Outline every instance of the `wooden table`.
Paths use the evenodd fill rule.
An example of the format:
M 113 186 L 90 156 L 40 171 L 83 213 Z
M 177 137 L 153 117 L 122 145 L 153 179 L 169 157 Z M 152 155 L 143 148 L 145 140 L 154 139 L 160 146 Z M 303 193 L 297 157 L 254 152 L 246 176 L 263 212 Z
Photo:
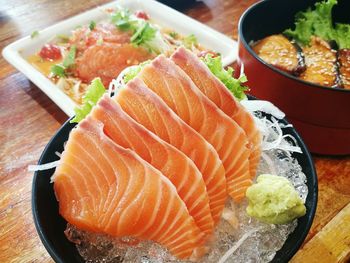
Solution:
M 48 262 L 52 261 L 39 239 L 34 226 L 31 211 L 31 186 L 33 174 L 27 171 L 27 165 L 36 163 L 44 147 L 55 132 L 64 122 L 68 118 L 55 104 L 22 74 L 9 65 L 4 59 L 0 57 L 0 194 L 0 262 Z M 319 179 L 319 201 L 315 220 L 305 245 L 293 259 L 293 262 L 345 262 L 350 256 L 350 157 L 336 158 L 314 156 Z M 0 9 L 0 45 L 1 49 L 11 42 L 24 36 L 29 35 L 35 30 L 40 30 L 57 22 L 104 3 L 108 1 L 88 0 L 83 1 L 75 0 L 52 1 L 48 0 L 17 0 L 13 1 L 2 1 Z M 225 0 L 205 0 L 186 7 L 182 11 L 192 17 L 236 39 L 238 19 L 244 10 L 255 1 Z

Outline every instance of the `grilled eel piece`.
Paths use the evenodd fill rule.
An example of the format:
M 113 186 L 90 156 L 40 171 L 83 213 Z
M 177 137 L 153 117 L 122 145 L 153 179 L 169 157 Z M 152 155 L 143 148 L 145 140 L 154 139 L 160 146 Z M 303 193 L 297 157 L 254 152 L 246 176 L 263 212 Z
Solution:
M 306 81 L 325 86 L 329 87 L 333 87 L 337 85 L 337 60 L 336 51 L 331 49 L 330 45 L 325 41 L 317 37 L 312 36 L 311 40 L 310 45 L 303 48 L 304 58 L 305 56 L 306 70 L 301 74 L 300 78 Z
M 338 59 L 339 67 L 340 87 L 347 89 L 350 89 L 350 49 L 341 49 L 340 51 L 339 49 L 337 55 Z
M 253 48 L 257 55 L 266 62 L 281 70 L 286 72 L 297 76 L 305 70 L 305 65 L 303 56 L 302 56 L 300 47 L 294 42 L 289 41 L 289 39 L 281 34 L 276 35 L 272 35 L 265 38 L 256 43 Z

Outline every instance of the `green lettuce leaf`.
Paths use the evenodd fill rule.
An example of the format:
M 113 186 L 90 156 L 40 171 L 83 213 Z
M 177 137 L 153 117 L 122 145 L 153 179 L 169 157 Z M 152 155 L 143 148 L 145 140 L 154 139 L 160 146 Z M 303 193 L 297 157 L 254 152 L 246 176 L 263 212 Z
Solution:
M 130 80 L 134 79 L 137 75 L 143 68 L 143 67 L 151 62 L 151 60 L 146 60 L 148 61 L 145 61 L 136 66 L 131 66 L 131 67 L 127 69 L 126 73 L 124 75 L 123 79 L 125 84 L 129 82 Z
M 95 78 L 88 87 L 85 94 L 82 99 L 83 103 L 81 107 L 78 107 L 74 109 L 76 114 L 74 118 L 69 122 L 73 123 L 77 123 L 84 119 L 90 112 L 92 108 L 96 105 L 99 99 L 103 96 L 106 91 L 106 90 L 100 78 Z
M 193 34 L 188 35 L 187 37 L 183 38 L 182 43 L 183 41 L 184 46 L 189 49 L 192 49 L 193 45 L 197 45 L 198 43 L 198 41 L 195 35 Z
M 244 74 L 240 76 L 241 77 L 237 79 L 233 77 L 234 70 L 230 67 L 226 70 L 223 68 L 221 58 L 220 56 L 214 57 L 210 54 L 207 54 L 203 60 L 213 74 L 225 85 L 238 100 L 241 100 L 247 97 L 244 92 L 249 88 L 243 85 L 247 80 L 246 76 Z
M 337 0 L 329 0 L 316 3 L 314 9 L 309 8 L 305 11 L 296 13 L 295 29 L 288 29 L 284 31 L 284 34 L 294 39 L 298 42 L 304 45 L 308 45 L 310 42 L 311 36 L 315 35 L 327 41 L 334 40 L 337 44 L 340 49 L 345 48 L 350 48 L 350 24 L 336 24 L 335 27 L 333 26 L 332 15 L 332 11 L 333 7 L 337 4 Z
M 334 30 L 335 40 L 336 41 L 339 48 L 339 49 L 350 48 L 350 24 L 343 24 L 337 23 Z

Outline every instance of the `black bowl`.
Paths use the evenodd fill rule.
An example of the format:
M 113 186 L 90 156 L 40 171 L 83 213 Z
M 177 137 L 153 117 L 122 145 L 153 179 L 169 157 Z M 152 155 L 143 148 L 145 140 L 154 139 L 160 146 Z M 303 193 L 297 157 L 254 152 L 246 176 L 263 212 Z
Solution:
M 59 215 L 58 206 L 50 179 L 54 171 L 54 169 L 43 171 L 39 171 L 35 173 L 33 181 L 32 196 L 32 210 L 37 231 L 42 242 L 53 259 L 57 262 L 84 262 L 82 258 L 78 253 L 74 244 L 68 241 L 64 234 L 66 226 L 66 221 Z M 309 192 L 306 201 L 307 214 L 298 220 L 298 224 L 294 232 L 288 238 L 284 245 L 275 255 L 273 262 L 286 262 L 294 255 L 301 245 L 310 229 L 315 213 L 317 202 L 317 178 L 314 166 L 309 152 L 299 135 L 293 128 L 286 128 L 285 132 L 292 135 L 297 141 L 302 150 L 303 154 L 294 154 L 307 178 L 307 184 Z M 62 152 L 64 142 L 68 140 L 69 133 L 75 125 L 67 121 L 58 131 L 50 141 L 44 150 L 39 160 L 39 164 L 45 164 L 57 160 L 56 151 Z M 287 124 L 286 119 L 281 122 Z

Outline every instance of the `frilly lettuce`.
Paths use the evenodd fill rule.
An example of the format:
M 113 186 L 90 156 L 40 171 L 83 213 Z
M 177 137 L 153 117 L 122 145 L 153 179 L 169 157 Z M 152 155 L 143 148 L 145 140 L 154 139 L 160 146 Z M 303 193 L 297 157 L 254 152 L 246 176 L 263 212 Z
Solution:
M 103 96 L 106 91 L 106 90 L 100 78 L 95 78 L 88 87 L 85 94 L 82 99 L 83 103 L 81 107 L 78 107 L 74 109 L 76 114 L 74 118 L 69 122 L 73 123 L 77 123 L 84 119 L 90 112 L 92 108 L 96 105 L 99 99 Z
M 249 88 L 243 85 L 247 80 L 246 76 L 243 74 L 237 79 L 233 77 L 234 70 L 230 67 L 229 66 L 227 70 L 224 69 L 222 63 L 221 58 L 220 56 L 214 57 L 210 54 L 207 54 L 203 59 L 203 60 L 213 74 L 229 89 L 238 100 L 241 100 L 246 98 L 245 92 Z
M 311 36 L 315 35 L 327 41 L 334 40 L 337 44 L 340 49 L 345 48 L 350 48 L 350 25 L 344 24 L 337 24 L 333 27 L 332 15 L 332 11 L 333 7 L 337 4 L 337 0 L 329 0 L 316 3 L 314 9 L 308 8 L 306 11 L 298 12 L 295 17 L 296 21 L 294 30 L 290 29 L 285 30 L 284 34 L 294 39 L 298 42 L 304 45 L 309 45 Z

